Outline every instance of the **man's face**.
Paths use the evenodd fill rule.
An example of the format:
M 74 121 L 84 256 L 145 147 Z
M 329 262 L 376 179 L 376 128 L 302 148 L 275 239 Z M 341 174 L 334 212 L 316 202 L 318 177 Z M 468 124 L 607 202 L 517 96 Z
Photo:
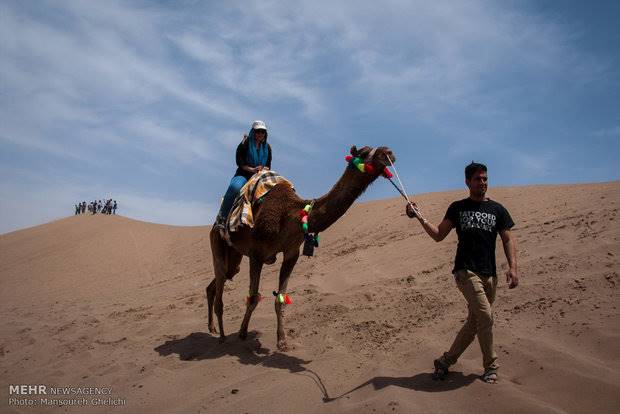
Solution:
M 466 181 L 467 186 L 470 190 L 470 194 L 477 197 L 483 197 L 486 193 L 488 186 L 488 179 L 487 172 L 479 170 L 479 171 L 475 172 L 471 179 Z

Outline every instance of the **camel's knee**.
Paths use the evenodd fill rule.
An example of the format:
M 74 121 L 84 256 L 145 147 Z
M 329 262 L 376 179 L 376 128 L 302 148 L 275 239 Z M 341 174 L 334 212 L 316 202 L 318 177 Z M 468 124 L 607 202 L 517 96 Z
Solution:
M 254 294 L 256 295 L 251 295 L 246 298 L 246 308 L 249 309 L 254 310 L 254 309 L 258 304 L 262 298 L 260 294 Z
M 226 278 L 230 280 L 240 271 L 240 267 L 238 266 L 234 267 L 236 268 L 230 269 L 226 272 Z

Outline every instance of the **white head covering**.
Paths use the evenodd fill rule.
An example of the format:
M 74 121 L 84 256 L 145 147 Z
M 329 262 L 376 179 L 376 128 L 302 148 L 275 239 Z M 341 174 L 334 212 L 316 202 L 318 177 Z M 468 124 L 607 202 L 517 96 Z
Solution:
M 260 120 L 255 120 L 252 124 L 252 129 L 257 130 L 261 129 L 266 131 L 267 129 L 265 122 L 264 122 Z

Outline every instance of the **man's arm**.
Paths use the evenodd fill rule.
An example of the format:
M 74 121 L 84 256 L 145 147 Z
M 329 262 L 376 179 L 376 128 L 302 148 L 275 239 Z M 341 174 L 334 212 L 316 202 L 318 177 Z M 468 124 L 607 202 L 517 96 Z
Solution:
M 516 250 L 516 242 L 509 229 L 504 230 L 500 231 L 500 236 L 502 240 L 504 251 L 508 262 L 509 268 L 506 274 L 506 280 L 509 284 L 509 288 L 514 288 L 518 286 L 519 280 L 517 269 Z
M 422 216 L 419 209 L 418 210 L 417 205 L 412 206 L 411 204 L 407 204 L 407 215 L 411 218 L 415 216 L 419 221 L 424 229 L 431 238 L 437 242 L 442 241 L 449 233 L 454 226 L 452 222 L 445 217 L 438 227 L 431 223 Z

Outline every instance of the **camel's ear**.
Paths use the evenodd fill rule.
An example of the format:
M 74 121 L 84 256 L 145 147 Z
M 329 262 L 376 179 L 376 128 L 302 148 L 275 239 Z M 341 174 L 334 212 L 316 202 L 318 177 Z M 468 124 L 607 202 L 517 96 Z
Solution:
M 352 146 L 350 150 L 350 154 L 354 157 L 356 157 L 358 155 L 358 151 L 356 146 L 354 146 L 356 145 Z

